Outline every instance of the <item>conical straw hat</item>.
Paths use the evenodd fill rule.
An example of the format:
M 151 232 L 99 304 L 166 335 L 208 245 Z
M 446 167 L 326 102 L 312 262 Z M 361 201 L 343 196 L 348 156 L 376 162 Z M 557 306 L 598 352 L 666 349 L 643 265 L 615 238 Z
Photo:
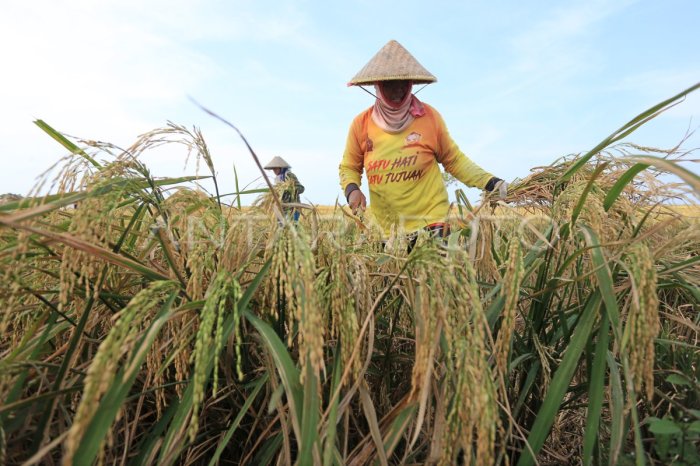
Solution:
M 267 169 L 280 168 L 289 168 L 291 167 L 285 160 L 278 156 L 276 156 L 263 168 Z
M 352 79 L 347 85 L 357 85 L 370 84 L 377 81 L 392 80 L 410 80 L 417 84 L 421 83 L 426 84 L 436 82 L 438 79 L 429 72 L 400 44 L 394 40 L 390 40 Z

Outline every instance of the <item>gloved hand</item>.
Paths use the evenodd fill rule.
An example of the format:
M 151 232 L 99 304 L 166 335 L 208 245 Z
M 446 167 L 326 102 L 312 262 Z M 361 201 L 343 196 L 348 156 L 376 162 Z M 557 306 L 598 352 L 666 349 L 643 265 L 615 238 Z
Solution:
M 507 196 L 508 187 L 509 185 L 506 181 L 502 180 L 499 180 L 495 185 L 493 191 L 498 191 L 499 199 L 500 200 L 505 200 Z
M 507 196 L 508 184 L 507 182 L 501 179 L 496 177 L 492 177 L 486 185 L 484 190 L 492 193 L 498 192 L 499 200 L 505 200 Z

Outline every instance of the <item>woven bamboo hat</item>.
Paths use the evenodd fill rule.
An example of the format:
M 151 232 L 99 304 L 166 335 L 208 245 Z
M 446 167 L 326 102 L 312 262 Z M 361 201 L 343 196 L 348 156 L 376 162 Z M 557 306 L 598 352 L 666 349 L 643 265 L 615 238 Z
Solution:
M 358 85 L 371 84 L 377 81 L 394 80 L 410 80 L 417 84 L 429 84 L 437 81 L 437 78 L 429 72 L 400 44 L 396 40 L 391 40 L 385 46 L 381 48 L 371 60 L 352 78 L 348 85 Z
M 276 156 L 263 168 L 267 169 L 280 168 L 291 168 L 291 167 L 285 160 L 278 156 Z

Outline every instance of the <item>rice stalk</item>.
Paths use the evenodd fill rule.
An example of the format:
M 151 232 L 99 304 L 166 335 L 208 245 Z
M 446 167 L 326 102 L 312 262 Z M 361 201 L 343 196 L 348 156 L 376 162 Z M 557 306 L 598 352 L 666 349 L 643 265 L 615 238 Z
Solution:
M 627 257 L 627 261 L 630 272 L 630 283 L 632 291 L 630 298 L 630 305 L 625 332 L 627 334 L 623 344 L 623 349 L 629 352 L 630 365 L 635 389 L 638 393 L 644 393 L 647 399 L 651 402 L 654 392 L 654 368 L 655 354 L 654 345 L 660 329 L 659 312 L 659 302 L 657 294 L 657 275 L 653 255 L 648 246 L 638 241 L 630 246 Z
M 275 230 L 275 235 L 270 237 L 271 243 L 267 249 L 272 259 L 270 276 L 265 296 L 265 307 L 272 311 L 271 317 L 276 318 L 279 323 L 286 323 L 286 333 L 288 343 L 291 347 L 297 330 L 296 338 L 299 348 L 302 381 L 305 377 L 307 358 L 316 379 L 325 368 L 323 350 L 325 331 L 319 297 L 315 292 L 315 266 L 308 240 L 303 231 L 290 222 L 286 222 Z
M 507 378 L 507 369 L 511 344 L 511 340 L 515 329 L 515 320 L 520 293 L 520 289 L 524 271 L 523 267 L 521 246 L 519 236 L 516 236 L 511 239 L 508 255 L 508 260 L 503 277 L 503 285 L 501 288 L 501 295 L 505 301 L 500 329 L 497 337 L 494 350 L 497 369 L 503 377 Z
M 151 316 L 151 312 L 162 300 L 165 294 L 177 289 L 177 285 L 170 281 L 152 282 L 149 287 L 136 294 L 126 307 L 116 316 L 114 325 L 100 345 L 88 369 L 84 384 L 85 387 L 71 427 L 65 442 L 65 454 L 63 458 L 63 464 L 72 464 L 73 457 L 98 405 L 100 398 L 114 381 L 118 365 L 123 356 L 132 349 L 137 340 L 139 331 Z
M 351 382 L 360 375 L 361 361 L 360 357 L 351 358 L 354 345 L 359 335 L 359 322 L 364 316 L 362 311 L 367 309 L 369 305 L 368 271 L 363 261 L 342 251 L 326 256 L 330 264 L 318 276 L 318 287 L 322 306 L 330 311 L 330 321 L 331 335 L 339 340 L 340 346 L 341 362 L 343 366 L 352 365 L 352 378 L 345 379 L 344 383 Z
M 218 366 L 219 356 L 223 348 L 223 321 L 228 302 L 231 302 L 234 323 L 237 358 L 237 369 L 239 377 L 243 378 L 240 368 L 241 361 L 240 354 L 240 315 L 237 303 L 241 295 L 241 288 L 237 281 L 226 271 L 221 271 L 216 276 L 209 287 L 205 301 L 200 314 L 200 323 L 195 341 L 194 358 L 193 395 L 192 416 L 190 420 L 189 433 L 190 441 L 193 442 L 197 433 L 200 409 L 203 402 L 208 377 L 207 364 L 209 355 L 214 353 L 214 372 L 212 393 L 217 395 L 218 387 Z
M 448 323 L 452 325 L 448 358 L 453 359 L 453 363 L 448 364 L 442 394 L 450 403 L 446 414 L 444 447 L 439 464 L 454 464 L 459 451 L 463 452 L 465 465 L 474 461 L 478 464 L 493 464 L 495 437 L 499 425 L 496 389 L 494 382 L 495 378 L 489 363 L 487 325 L 478 289 L 475 272 L 466 252 L 458 251 L 447 276 L 454 277 L 450 294 L 454 297 L 449 312 Z

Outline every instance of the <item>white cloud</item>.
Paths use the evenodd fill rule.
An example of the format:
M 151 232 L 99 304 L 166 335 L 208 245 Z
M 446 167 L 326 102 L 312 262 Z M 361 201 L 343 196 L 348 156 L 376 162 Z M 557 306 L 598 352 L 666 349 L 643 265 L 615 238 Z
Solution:
M 612 91 L 636 93 L 643 100 L 652 103 L 664 101 L 700 82 L 700 68 L 681 69 L 683 70 L 666 69 L 652 70 L 626 76 L 610 87 Z M 700 115 L 700 91 L 696 90 L 674 107 L 664 114 L 669 117 L 689 119 Z
M 570 79 L 598 65 L 601 54 L 594 46 L 596 36 L 595 27 L 634 4 L 638 0 L 611 1 L 603 0 L 573 2 L 544 13 L 543 18 L 515 35 L 509 40 L 514 60 L 510 67 L 504 88 L 493 97 L 500 99 L 522 93 L 528 89 L 536 87 L 546 87 L 551 89 L 554 84 L 568 83 Z
M 40 117 L 61 131 L 91 139 L 100 139 L 124 146 L 131 144 L 140 133 L 164 125 L 168 118 L 178 123 L 201 126 L 227 190 L 233 185 L 233 162 L 243 183 L 259 176 L 249 154 L 234 132 L 198 111 L 187 99 L 188 94 L 239 126 L 263 159 L 279 154 L 294 160 L 293 166 L 307 186 L 308 198 L 329 203 L 339 191 L 336 172 L 350 118 L 372 103 L 360 90 L 345 90 L 343 84 L 376 50 L 359 51 L 357 32 L 344 17 L 328 17 L 329 8 L 318 8 L 311 2 L 284 0 L 33 0 L 29 2 L 7 2 L 0 17 L 0 46 L 5 66 L 0 78 L 0 124 L 1 191 L 27 192 L 32 179 L 65 152 L 30 122 Z M 490 157 L 511 168 L 562 154 L 558 140 L 571 151 L 609 134 L 595 127 L 602 114 L 610 113 L 605 101 L 595 105 L 594 111 L 582 101 L 597 92 L 625 90 L 642 105 L 658 102 L 693 83 L 700 70 L 679 62 L 676 70 L 639 72 L 610 85 L 613 75 L 594 83 L 580 78 L 610 55 L 594 48 L 603 38 L 602 30 L 614 27 L 614 19 L 634 2 L 577 1 L 542 5 L 521 22 L 513 21 L 512 38 L 504 40 L 509 49 L 483 47 L 490 59 L 474 60 L 471 65 L 488 64 L 479 74 L 455 64 L 452 88 L 447 80 L 430 92 L 444 98 L 441 105 L 455 138 L 469 154 Z M 184 159 L 173 153 L 148 155 L 147 163 L 156 175 L 179 175 Z M 437 25 L 445 14 L 435 10 L 415 19 L 407 14 L 400 27 L 415 31 L 417 23 Z M 351 4 L 358 17 L 388 12 L 389 5 L 359 2 Z M 698 115 L 699 91 L 667 115 Z M 464 81 L 480 91 L 470 95 L 468 106 L 460 99 Z M 503 162 L 514 154 L 528 153 L 527 146 L 535 147 L 525 161 Z M 391 31 L 368 31 L 365 39 L 380 37 L 377 48 Z M 440 40 L 428 39 L 425 46 L 441 54 Z M 465 35 L 457 31 L 449 37 L 459 44 Z M 428 27 L 420 33 L 435 34 Z M 482 164 L 492 168 L 491 158 Z M 578 104 L 576 113 L 566 111 Z
M 5 168 L 2 178 L 3 191 L 28 192 L 34 177 L 55 161 L 65 151 L 31 124 L 33 119 L 42 118 L 59 130 L 76 136 L 128 145 L 141 133 L 162 125 L 185 107 L 191 111 L 193 106 L 185 99 L 188 93 L 219 72 L 217 64 L 183 40 L 181 36 L 217 35 L 227 30 L 223 18 L 212 28 L 201 12 L 201 2 L 168 1 L 143 2 L 40 1 L 11 2 L 3 6 L 3 14 L 0 18 L 0 42 L 4 61 L 10 64 L 0 75 L 0 100 L 3 104 L 0 125 L 9 136 L 0 139 L 0 150 Z M 278 26 L 278 33 L 283 34 L 285 27 Z M 234 26 L 237 35 L 245 33 Z
M 62 108 L 76 112 L 102 109 L 107 115 L 123 102 L 135 99 L 156 102 L 178 98 L 185 89 L 209 73 L 213 65 L 208 60 L 157 31 L 140 28 L 130 23 L 127 18 L 113 17 L 105 18 L 106 11 L 68 9 L 57 2 L 42 6 L 42 12 L 35 11 L 35 3 L 12 3 L 14 9 L 0 26 L 0 42 L 7 45 L 6 56 L 12 67 L 2 75 L 0 90 L 3 100 L 10 99 L 13 106 L 33 111 L 41 111 L 47 108 Z
M 543 65 L 548 68 L 552 65 L 558 67 L 562 64 L 570 66 L 577 62 L 578 55 L 585 50 L 570 47 L 577 45 L 581 46 L 581 42 L 576 39 L 586 35 L 591 35 L 591 28 L 628 7 L 638 0 L 613 1 L 606 0 L 582 1 L 572 5 L 558 8 L 528 29 L 513 38 L 512 44 L 517 53 L 517 68 L 526 71 L 541 69 Z M 552 63 L 553 58 L 557 59 Z

